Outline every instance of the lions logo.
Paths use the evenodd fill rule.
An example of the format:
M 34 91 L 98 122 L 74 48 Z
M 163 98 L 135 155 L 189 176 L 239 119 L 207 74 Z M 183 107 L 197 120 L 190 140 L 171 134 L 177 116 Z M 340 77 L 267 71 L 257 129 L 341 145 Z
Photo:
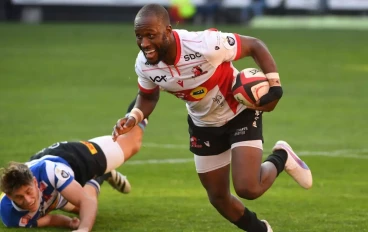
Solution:
M 191 77 L 194 78 L 207 73 L 209 71 L 203 71 L 201 67 L 199 66 L 194 66 L 191 71 L 193 72 L 191 73 L 195 74 Z

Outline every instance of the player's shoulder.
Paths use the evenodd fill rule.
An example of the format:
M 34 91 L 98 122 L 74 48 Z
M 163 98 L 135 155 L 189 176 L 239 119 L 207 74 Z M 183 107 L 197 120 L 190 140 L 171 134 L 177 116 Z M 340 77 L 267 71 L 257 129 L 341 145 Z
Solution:
M 42 159 L 38 159 L 40 160 L 34 160 L 27 163 L 32 173 L 36 178 L 39 183 L 43 181 L 49 183 L 47 184 L 51 183 L 54 178 L 55 174 L 55 170 L 56 164 L 54 160 Z
M 218 34 L 219 34 L 223 33 L 215 28 L 211 28 L 207 29 L 199 31 L 191 31 L 180 29 L 178 29 L 172 30 L 177 33 L 179 37 L 184 39 L 195 38 L 201 38 L 210 36 L 211 37 Z
M 222 32 L 214 28 L 210 28 L 202 31 L 192 31 L 180 30 L 176 30 L 178 34 L 181 41 L 183 47 L 200 52 L 205 55 L 208 53 L 212 53 L 213 52 L 218 53 L 218 51 L 220 47 L 220 43 L 222 43 L 227 35 L 231 34 L 233 33 L 230 33 Z
M 28 211 L 20 210 L 22 209 L 17 210 L 14 206 L 11 200 L 10 200 L 5 194 L 1 196 L 0 203 L 0 213 L 1 219 L 3 223 L 6 227 L 19 227 L 19 223 L 22 217 L 28 213 Z
M 213 36 L 218 32 L 214 31 L 207 30 L 199 31 L 191 31 L 180 29 L 175 29 L 174 32 L 174 36 L 178 36 L 184 46 L 185 45 L 190 44 L 195 45 L 199 45 L 204 42 L 205 42 L 205 38 L 206 40 L 208 36 L 209 37 Z

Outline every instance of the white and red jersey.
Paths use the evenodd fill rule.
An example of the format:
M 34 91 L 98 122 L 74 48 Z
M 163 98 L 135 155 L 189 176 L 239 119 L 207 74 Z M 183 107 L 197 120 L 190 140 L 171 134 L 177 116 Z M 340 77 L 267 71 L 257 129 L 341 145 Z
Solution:
M 177 47 L 177 56 L 174 65 L 168 65 L 161 61 L 156 65 L 149 65 L 142 51 L 139 53 L 136 61 L 135 70 L 138 76 L 139 87 L 142 92 L 149 93 L 154 91 L 159 86 L 168 92 L 185 101 L 189 115 L 197 126 L 215 127 L 222 126 L 247 107 L 238 103 L 233 96 L 231 89 L 234 78 L 239 72 L 232 64 L 231 61 L 239 59 L 241 51 L 241 43 L 239 35 L 211 30 L 196 32 L 191 32 L 184 30 L 173 30 L 174 35 Z

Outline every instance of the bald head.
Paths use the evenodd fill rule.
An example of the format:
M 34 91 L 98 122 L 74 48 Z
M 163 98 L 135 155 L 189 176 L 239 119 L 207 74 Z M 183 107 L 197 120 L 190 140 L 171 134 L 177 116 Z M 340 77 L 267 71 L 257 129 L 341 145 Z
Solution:
M 139 20 L 143 18 L 154 17 L 156 17 L 157 21 L 165 26 L 171 25 L 170 24 L 170 20 L 169 15 L 166 9 L 162 6 L 158 4 L 147 4 L 140 9 L 135 18 L 135 21 Z
M 141 8 L 137 14 L 135 18 L 134 24 L 134 28 L 136 39 L 137 44 L 142 51 L 147 60 L 148 63 L 152 65 L 158 64 L 161 60 L 167 64 L 173 64 L 176 58 L 176 45 L 174 36 L 172 28 L 170 24 L 170 20 L 169 15 L 166 9 L 160 5 L 156 4 L 148 4 Z

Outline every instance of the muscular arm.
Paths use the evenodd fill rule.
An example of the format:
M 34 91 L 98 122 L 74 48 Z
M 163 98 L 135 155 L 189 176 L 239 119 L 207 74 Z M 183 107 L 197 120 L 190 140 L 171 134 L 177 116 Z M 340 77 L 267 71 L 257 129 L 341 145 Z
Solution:
M 97 199 L 89 195 L 85 192 L 80 184 L 73 179 L 73 182 L 67 186 L 64 190 L 61 191 L 61 195 L 68 201 L 75 206 L 79 208 L 80 225 L 79 225 L 78 229 L 82 231 L 91 231 L 94 224 L 97 213 Z
M 153 93 L 145 93 L 141 91 L 139 91 L 135 106 L 133 107 L 138 108 L 143 112 L 145 118 L 149 116 L 153 111 L 159 99 L 159 95 L 160 93 L 159 88 L 156 88 Z
M 260 40 L 256 38 L 245 36 L 240 36 L 241 42 L 241 51 L 240 58 L 251 56 L 259 67 L 260 67 L 265 74 L 272 73 L 277 73 L 277 68 L 276 63 L 268 49 L 264 43 Z M 282 91 L 280 96 L 278 94 L 277 99 L 273 100 L 273 101 L 261 106 L 260 106 L 258 101 L 253 109 L 263 111 L 272 111 L 276 106 L 278 102 L 282 95 Z M 270 87 L 280 88 L 281 84 L 279 79 L 268 79 Z
M 79 219 L 73 219 L 69 217 L 64 215 L 56 214 L 48 214 L 44 216 L 37 220 L 37 226 L 40 227 L 61 227 L 73 229 L 77 229 L 76 228 L 72 226 L 76 225 L 73 221 L 75 222 Z
M 271 54 L 265 44 L 260 40 L 256 38 L 247 36 L 240 36 L 241 42 L 241 51 L 240 58 L 245 58 L 243 57 L 251 56 L 259 67 L 260 67 L 265 74 L 273 72 L 277 72 L 277 69 L 276 64 Z

